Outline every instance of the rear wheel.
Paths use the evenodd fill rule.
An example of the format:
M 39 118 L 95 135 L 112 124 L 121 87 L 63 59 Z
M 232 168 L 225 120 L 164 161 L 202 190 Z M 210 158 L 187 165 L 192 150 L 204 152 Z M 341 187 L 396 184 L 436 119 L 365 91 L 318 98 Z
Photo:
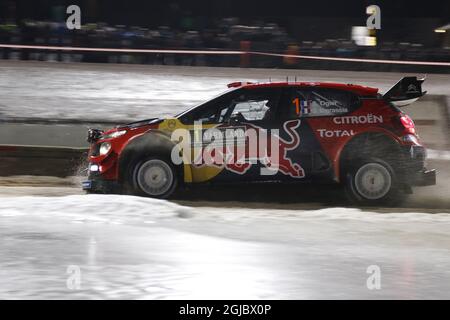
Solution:
M 163 159 L 155 158 L 147 158 L 147 159 L 137 162 L 132 171 L 132 185 L 135 194 L 164 199 L 170 197 L 176 190 L 178 183 L 177 173 L 172 164 Z
M 396 175 L 392 167 L 388 162 L 375 158 L 369 158 L 354 161 L 354 164 L 346 171 L 346 193 L 351 202 L 355 204 L 372 206 L 387 205 L 398 205 L 403 201 L 406 195 L 403 189 L 399 183 Z

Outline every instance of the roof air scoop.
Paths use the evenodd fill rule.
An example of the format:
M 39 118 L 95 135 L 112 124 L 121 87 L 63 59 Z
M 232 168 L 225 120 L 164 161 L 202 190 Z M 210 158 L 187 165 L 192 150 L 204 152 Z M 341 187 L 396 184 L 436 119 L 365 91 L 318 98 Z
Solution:
M 232 82 L 227 85 L 228 88 L 235 88 L 240 87 L 246 85 L 250 85 L 254 83 L 251 82 Z

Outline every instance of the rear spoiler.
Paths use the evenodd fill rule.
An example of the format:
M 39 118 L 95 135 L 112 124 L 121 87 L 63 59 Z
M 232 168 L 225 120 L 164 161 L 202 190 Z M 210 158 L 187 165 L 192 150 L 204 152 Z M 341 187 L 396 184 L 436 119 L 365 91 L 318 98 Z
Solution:
M 383 98 L 388 101 L 399 107 L 408 105 L 418 100 L 418 99 L 426 94 L 426 91 L 422 91 L 422 84 L 425 80 L 425 78 L 419 79 L 416 77 L 404 77 L 399 81 L 384 94 Z

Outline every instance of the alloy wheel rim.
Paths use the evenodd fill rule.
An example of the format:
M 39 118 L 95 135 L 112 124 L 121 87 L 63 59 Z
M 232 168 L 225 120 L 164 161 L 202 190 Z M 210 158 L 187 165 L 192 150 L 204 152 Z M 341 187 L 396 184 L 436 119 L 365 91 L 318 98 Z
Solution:
M 367 163 L 358 169 L 355 176 L 355 186 L 358 193 L 363 197 L 370 200 L 376 200 L 381 198 L 385 196 L 389 191 L 391 189 L 392 181 L 391 175 L 388 169 L 384 166 L 380 164 L 376 163 Z
M 161 160 L 156 159 L 152 159 L 143 163 L 139 168 L 137 174 L 137 182 L 142 191 L 151 196 L 160 196 L 167 192 L 172 185 L 173 181 L 173 173 L 169 165 L 165 162 Z

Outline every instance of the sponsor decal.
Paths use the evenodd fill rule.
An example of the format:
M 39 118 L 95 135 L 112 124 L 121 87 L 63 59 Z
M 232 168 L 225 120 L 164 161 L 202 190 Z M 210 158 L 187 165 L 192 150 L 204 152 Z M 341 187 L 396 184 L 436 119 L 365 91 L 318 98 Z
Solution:
M 407 93 L 417 93 L 419 92 L 417 88 L 414 84 L 410 84 L 407 89 Z
M 171 118 L 168 122 L 168 128 L 170 129 L 174 129 L 176 126 L 176 121 L 172 119 Z
M 325 107 L 326 108 L 334 106 L 335 107 L 339 107 L 339 103 L 336 101 L 329 101 L 319 100 L 319 104 L 321 107 Z
M 327 108 L 323 106 L 320 107 L 314 110 L 314 113 L 318 115 L 322 114 L 323 115 L 331 115 L 335 113 L 340 113 L 340 114 L 348 112 L 348 110 L 349 109 L 340 107 L 338 108 Z
M 329 101 L 321 100 L 317 101 L 309 100 L 299 100 L 299 98 L 295 98 L 292 102 L 295 107 L 296 113 L 298 116 L 310 114 L 314 108 L 314 114 L 317 115 L 321 114 L 325 115 L 337 113 L 344 113 L 349 112 L 347 108 L 340 106 L 338 101 Z
M 213 166 L 227 170 L 237 174 L 245 174 L 253 164 L 260 163 L 264 166 L 260 169 L 260 175 L 274 175 L 280 172 L 295 178 L 303 178 L 305 173 L 301 165 L 292 161 L 287 155 L 288 151 L 296 149 L 300 143 L 300 137 L 296 129 L 300 126 L 301 120 L 297 119 L 284 122 L 283 129 L 289 137 L 288 139 L 281 138 L 278 129 L 266 129 L 247 123 L 235 128 L 217 126 L 203 131 L 201 123 L 195 123 L 194 128 L 193 140 L 190 130 L 178 129 L 173 132 L 171 139 L 178 142 L 172 152 L 172 160 L 175 164 L 188 163 L 198 168 L 206 166 Z
M 308 100 L 302 100 L 301 102 L 300 100 L 301 114 L 307 114 L 311 113 L 311 109 L 310 104 Z
M 304 114 L 308 114 L 311 112 L 310 101 L 306 100 L 300 100 L 299 98 L 295 98 L 292 102 L 294 104 L 297 116 L 300 116 Z
M 355 135 L 353 130 L 334 130 L 320 129 L 316 130 L 319 132 L 321 138 L 328 138 L 343 137 L 347 137 Z
M 336 124 L 372 124 L 383 123 L 383 117 L 380 115 L 366 114 L 368 115 L 354 116 L 347 116 L 337 117 L 333 118 L 333 122 Z

